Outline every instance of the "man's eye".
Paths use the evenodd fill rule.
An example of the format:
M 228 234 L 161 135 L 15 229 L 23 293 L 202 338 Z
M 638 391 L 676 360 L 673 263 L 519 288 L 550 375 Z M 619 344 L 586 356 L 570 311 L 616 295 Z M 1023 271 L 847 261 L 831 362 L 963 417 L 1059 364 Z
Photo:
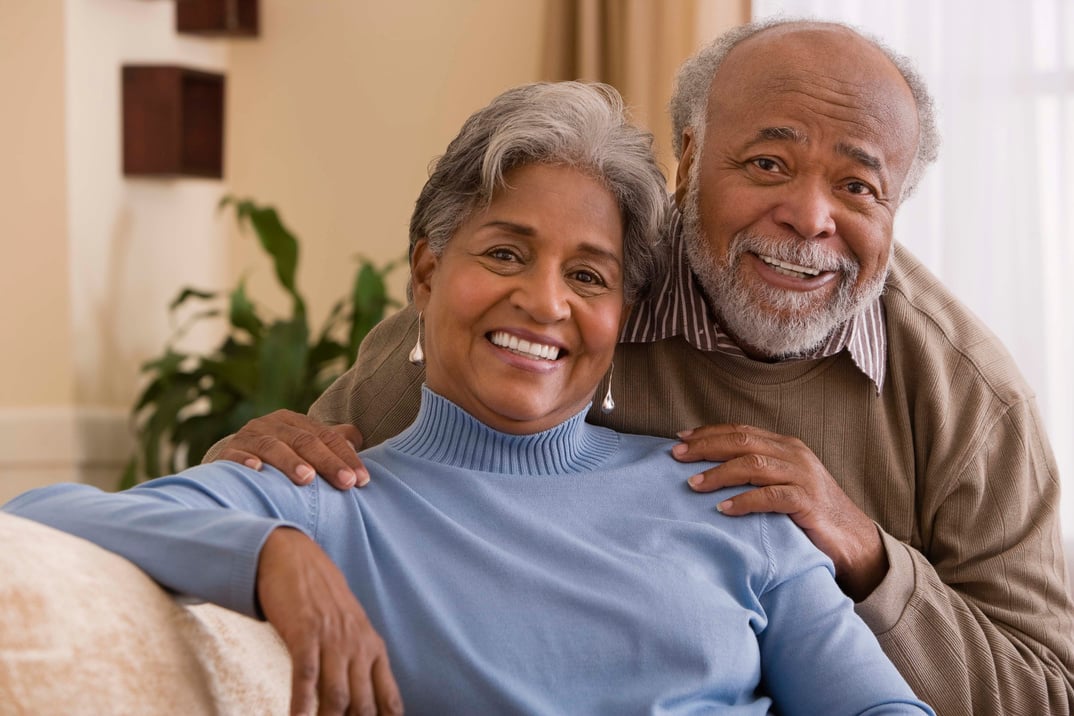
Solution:
M 848 192 L 855 195 L 869 195 L 874 194 L 872 187 L 865 183 L 860 181 L 850 181 L 845 186 Z
M 772 172 L 780 170 L 778 162 L 773 159 L 765 157 L 760 157 L 751 161 L 758 168 L 766 172 Z

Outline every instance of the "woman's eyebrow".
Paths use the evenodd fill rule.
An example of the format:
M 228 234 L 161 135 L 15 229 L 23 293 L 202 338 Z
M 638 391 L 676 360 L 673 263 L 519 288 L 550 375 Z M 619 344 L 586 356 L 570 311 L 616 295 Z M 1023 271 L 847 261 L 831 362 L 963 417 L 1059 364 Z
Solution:
M 484 229 L 489 228 L 500 230 L 523 237 L 537 237 L 537 231 L 532 226 L 504 220 L 492 220 L 480 226 Z M 617 254 L 595 243 L 584 241 L 577 246 L 579 252 L 599 258 L 604 258 L 613 262 L 618 266 L 622 266 L 622 260 Z
M 536 235 L 536 230 L 531 226 L 503 220 L 492 220 L 482 225 L 482 228 L 494 228 L 518 235 L 531 237 Z

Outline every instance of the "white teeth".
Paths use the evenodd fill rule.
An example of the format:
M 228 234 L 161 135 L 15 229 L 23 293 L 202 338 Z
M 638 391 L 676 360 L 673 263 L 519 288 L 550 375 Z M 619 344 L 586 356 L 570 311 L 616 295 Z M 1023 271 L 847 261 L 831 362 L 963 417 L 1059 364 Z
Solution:
M 537 343 L 518 338 L 503 331 L 495 331 L 490 335 L 490 340 L 494 345 L 508 349 L 514 352 L 527 357 L 554 361 L 558 359 L 560 349 L 554 346 Z
M 759 258 L 768 265 L 774 268 L 781 273 L 801 278 L 807 276 L 812 277 L 818 275 L 820 271 L 816 269 L 793 264 L 768 256 L 758 254 Z

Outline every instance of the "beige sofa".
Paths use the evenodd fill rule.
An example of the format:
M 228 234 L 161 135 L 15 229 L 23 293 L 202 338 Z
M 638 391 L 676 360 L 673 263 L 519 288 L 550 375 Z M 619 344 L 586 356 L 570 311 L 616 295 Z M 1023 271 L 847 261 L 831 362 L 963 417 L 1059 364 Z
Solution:
M 129 562 L 86 541 L 21 518 L 0 513 L 0 715 L 77 715 L 234 714 L 242 716 L 289 713 L 290 659 L 273 627 L 212 605 L 183 606 Z

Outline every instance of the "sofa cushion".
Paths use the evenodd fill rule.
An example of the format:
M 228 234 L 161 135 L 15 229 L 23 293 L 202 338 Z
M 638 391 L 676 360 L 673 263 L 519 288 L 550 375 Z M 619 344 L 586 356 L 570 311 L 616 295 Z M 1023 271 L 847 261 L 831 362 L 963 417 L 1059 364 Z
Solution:
M 291 677 L 290 658 L 272 626 L 212 605 L 183 606 L 131 563 L 84 540 L 19 517 L 0 513 L 0 686 L 6 714 L 288 714 Z

